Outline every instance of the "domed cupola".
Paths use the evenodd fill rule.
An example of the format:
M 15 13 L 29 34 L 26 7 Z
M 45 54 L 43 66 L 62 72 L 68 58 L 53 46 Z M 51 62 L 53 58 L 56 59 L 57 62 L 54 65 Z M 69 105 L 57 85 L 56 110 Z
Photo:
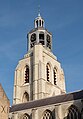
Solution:
M 28 50 L 34 49 L 33 48 L 35 44 L 42 44 L 44 48 L 45 48 L 50 51 L 51 51 L 52 47 L 52 34 L 50 32 L 49 33 L 47 29 L 45 29 L 45 24 L 44 20 L 41 16 L 39 12 L 37 19 L 36 17 L 34 21 L 34 26 L 35 28 L 30 31 L 27 36 L 29 37 L 27 37 L 28 39 Z
M 35 28 L 41 27 L 45 27 L 44 20 L 40 15 L 40 13 L 39 13 L 37 18 L 36 18 L 34 22 L 35 22 Z

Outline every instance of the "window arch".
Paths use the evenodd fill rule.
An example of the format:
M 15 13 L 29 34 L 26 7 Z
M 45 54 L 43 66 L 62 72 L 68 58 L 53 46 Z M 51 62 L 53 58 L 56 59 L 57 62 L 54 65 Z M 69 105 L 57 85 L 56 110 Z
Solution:
M 43 118 L 41 119 L 53 119 L 52 112 L 50 110 L 46 110 L 43 115 Z
M 46 73 L 47 81 L 50 81 L 50 65 L 51 64 L 47 63 L 46 68 Z
M 71 105 L 68 110 L 68 112 L 67 119 L 81 119 L 81 117 L 80 113 L 78 109 L 75 105 Z
M 29 101 L 29 95 L 26 91 L 23 95 L 23 101 L 21 102 L 25 102 L 24 103 Z
M 25 70 L 25 83 L 29 83 L 29 67 L 30 66 L 26 65 Z
M 57 82 L 57 68 L 55 67 L 53 71 L 54 83 L 56 86 Z
M 45 33 L 41 32 L 39 34 L 39 44 L 40 42 L 43 46 L 44 44 L 44 34 Z
M 29 115 L 28 114 L 24 114 L 22 118 L 23 119 L 30 119 Z

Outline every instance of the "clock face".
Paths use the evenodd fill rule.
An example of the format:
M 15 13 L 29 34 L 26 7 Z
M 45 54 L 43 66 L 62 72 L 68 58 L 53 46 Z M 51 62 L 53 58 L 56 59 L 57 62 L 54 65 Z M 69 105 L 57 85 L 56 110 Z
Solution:
M 31 35 L 31 40 L 30 38 L 31 42 L 32 42 L 36 40 L 36 34 L 35 33 Z
M 47 33 L 47 42 L 50 43 L 51 41 L 50 37 Z

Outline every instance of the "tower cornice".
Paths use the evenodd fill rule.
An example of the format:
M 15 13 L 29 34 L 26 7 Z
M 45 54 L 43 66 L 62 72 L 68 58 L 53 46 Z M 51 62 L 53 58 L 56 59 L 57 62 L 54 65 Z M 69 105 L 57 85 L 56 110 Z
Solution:
M 47 30 L 48 29 L 41 27 L 37 27 L 39 28 L 35 28 L 31 30 L 29 31 L 31 32 L 27 32 L 29 33 L 27 34 L 32 33 L 38 30 L 43 30 L 47 31 L 51 36 L 53 34 Z

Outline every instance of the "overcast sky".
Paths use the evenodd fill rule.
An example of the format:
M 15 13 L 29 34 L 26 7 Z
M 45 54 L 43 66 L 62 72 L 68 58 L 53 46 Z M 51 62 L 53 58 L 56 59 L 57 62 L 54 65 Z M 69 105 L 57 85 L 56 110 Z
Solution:
M 27 52 L 27 34 L 30 30 L 34 28 L 34 20 L 37 16 L 38 12 L 38 5 L 40 5 L 41 16 L 44 18 L 45 22 L 45 26 L 53 35 L 52 44 L 53 42 L 53 53 L 57 56 L 58 60 L 61 64 L 61 65 L 64 70 L 66 85 L 67 92 L 70 92 L 79 90 L 83 89 L 83 0 L 33 0 L 0 0 L 0 82 L 2 85 L 12 105 L 13 90 L 14 74 L 14 72 L 19 60 L 23 58 L 24 54 L 28 53 Z

